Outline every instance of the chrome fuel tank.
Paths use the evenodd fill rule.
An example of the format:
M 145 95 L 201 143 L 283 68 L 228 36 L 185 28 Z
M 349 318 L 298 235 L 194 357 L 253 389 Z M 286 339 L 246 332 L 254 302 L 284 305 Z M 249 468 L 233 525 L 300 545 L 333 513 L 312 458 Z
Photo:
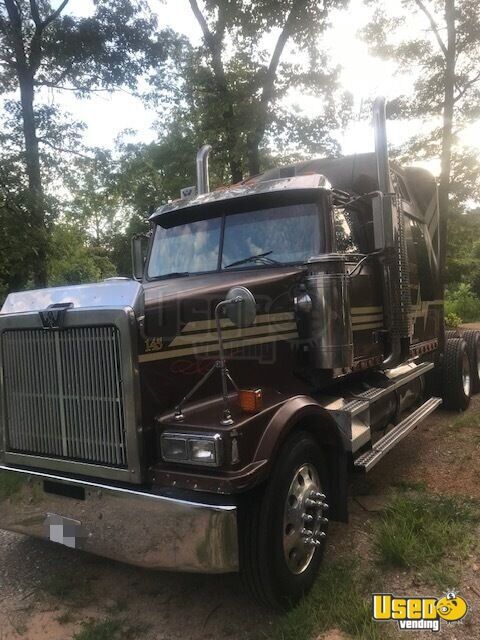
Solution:
M 317 256 L 309 260 L 309 270 L 305 281 L 306 291 L 311 299 L 312 305 L 308 323 L 308 334 L 314 366 L 319 369 L 339 369 L 350 368 L 353 363 L 353 336 L 351 314 L 350 291 L 350 278 L 345 269 L 345 257 L 337 254 Z

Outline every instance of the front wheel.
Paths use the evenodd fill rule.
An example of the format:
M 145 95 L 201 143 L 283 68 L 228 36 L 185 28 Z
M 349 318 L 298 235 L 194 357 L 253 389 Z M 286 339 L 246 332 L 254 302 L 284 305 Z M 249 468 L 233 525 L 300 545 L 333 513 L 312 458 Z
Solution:
M 289 438 L 282 447 L 270 478 L 266 485 L 255 493 L 246 495 L 241 510 L 241 573 L 249 589 L 256 600 L 275 608 L 286 608 L 295 604 L 312 587 L 323 555 L 327 536 L 328 522 L 326 515 L 328 508 L 328 479 L 326 463 L 321 449 L 312 436 L 305 432 L 298 432 Z

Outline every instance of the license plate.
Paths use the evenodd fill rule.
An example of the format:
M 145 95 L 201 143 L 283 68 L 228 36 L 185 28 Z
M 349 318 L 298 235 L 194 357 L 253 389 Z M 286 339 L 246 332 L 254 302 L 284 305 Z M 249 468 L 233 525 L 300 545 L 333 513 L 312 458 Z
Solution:
M 47 531 L 47 536 L 50 541 L 75 549 L 80 547 L 83 537 L 82 526 L 80 521 L 69 518 L 57 514 L 49 513 L 48 514 L 45 522 Z

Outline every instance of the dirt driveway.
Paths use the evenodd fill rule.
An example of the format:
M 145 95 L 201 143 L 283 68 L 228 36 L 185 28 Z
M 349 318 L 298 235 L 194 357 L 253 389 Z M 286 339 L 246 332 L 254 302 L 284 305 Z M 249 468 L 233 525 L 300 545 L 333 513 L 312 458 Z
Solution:
M 252 639 L 271 634 L 278 620 L 257 607 L 244 595 L 238 576 L 212 577 L 151 572 L 100 559 L 48 543 L 0 531 L 0 640 L 68 640 L 78 634 L 81 640 L 109 640 L 114 632 L 125 638 L 151 640 Z M 369 536 L 368 521 L 375 517 L 384 497 L 394 487 L 403 484 L 421 483 L 433 491 L 470 497 L 480 501 L 480 397 L 476 397 L 469 412 L 460 416 L 439 410 L 395 449 L 366 477 L 353 477 L 351 484 L 351 523 L 333 527 L 327 558 L 350 549 L 355 556 L 361 555 Z M 474 615 L 467 626 L 453 626 L 440 635 L 444 638 L 468 639 L 480 638 L 478 615 L 480 600 L 480 556 L 471 553 L 463 569 L 462 585 L 446 585 L 445 588 L 460 586 L 468 598 Z M 420 588 L 414 577 L 398 572 L 388 576 L 395 583 L 389 588 Z M 101 634 L 84 624 L 87 620 L 104 621 Z M 424 637 L 418 632 L 407 637 Z

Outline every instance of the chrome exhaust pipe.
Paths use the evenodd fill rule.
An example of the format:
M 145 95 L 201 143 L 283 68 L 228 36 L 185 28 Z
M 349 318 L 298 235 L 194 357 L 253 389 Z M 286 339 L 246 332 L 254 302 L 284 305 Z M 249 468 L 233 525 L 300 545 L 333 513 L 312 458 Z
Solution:
M 389 164 L 387 135 L 386 120 L 386 99 L 382 96 L 375 98 L 373 109 L 373 118 L 375 145 L 375 151 L 377 171 L 378 187 L 383 195 L 383 228 L 385 247 L 394 247 L 394 240 L 393 217 L 391 195 L 392 190 L 391 186 Z
M 373 110 L 373 118 L 378 188 L 382 195 L 381 202 L 382 227 L 384 255 L 379 259 L 383 269 L 384 326 L 389 332 L 389 347 L 381 368 L 386 369 L 397 366 L 402 360 L 402 350 L 401 330 L 403 318 L 402 310 L 400 276 L 401 272 L 399 255 L 396 247 L 398 240 L 398 231 L 392 204 L 392 187 L 390 177 L 386 117 L 386 101 L 384 97 L 380 96 L 375 99 Z
M 209 154 L 212 148 L 211 145 L 205 144 L 198 151 L 196 159 L 197 181 L 197 194 L 202 194 L 209 193 L 210 190 L 209 185 L 209 175 L 208 160 Z

